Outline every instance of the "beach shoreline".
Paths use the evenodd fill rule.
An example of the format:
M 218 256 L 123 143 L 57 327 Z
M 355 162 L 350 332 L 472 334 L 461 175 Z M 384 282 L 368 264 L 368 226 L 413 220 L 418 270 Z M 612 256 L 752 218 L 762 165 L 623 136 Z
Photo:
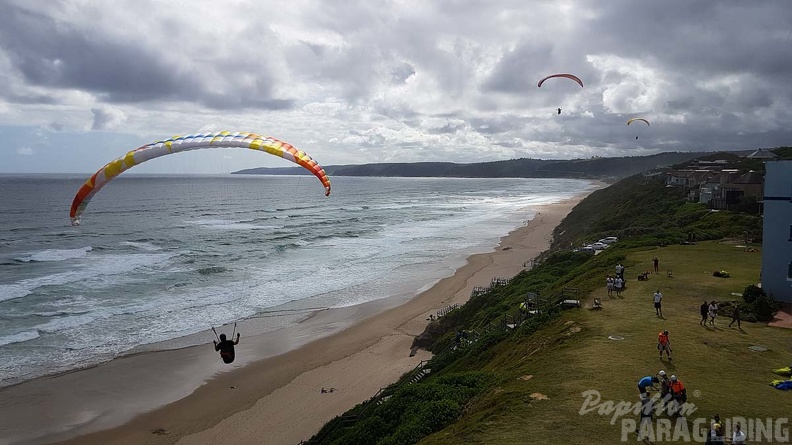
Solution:
M 446 306 L 466 302 L 474 286 L 486 286 L 494 277 L 512 277 L 522 270 L 525 264 L 549 247 L 553 230 L 585 194 L 559 203 L 535 207 L 536 217 L 503 237 L 494 251 L 470 256 L 464 266 L 414 297 L 394 297 L 350 307 L 313 311 L 292 329 L 242 337 L 238 363 L 224 368 L 214 354 L 207 354 L 205 346 L 134 354 L 85 370 L 32 381 L 3 390 L 3 432 L 13 426 L 17 434 L 0 434 L 0 443 L 57 442 L 88 444 L 95 443 L 294 443 L 310 438 L 326 422 L 368 398 L 432 355 L 423 350 L 410 357 L 411 340 L 425 329 L 428 315 Z M 150 385 L 159 389 L 156 395 L 125 384 L 130 380 L 141 380 L 140 375 L 148 376 Z M 61 418 L 45 437 L 26 433 L 40 430 L 47 419 Z M 333 393 L 321 393 L 322 388 L 337 388 Z M 316 332 L 323 329 L 326 335 L 315 340 Z M 245 356 L 265 358 L 245 361 Z M 82 402 L 73 406 L 76 397 Z M 118 406 L 121 399 L 127 408 Z

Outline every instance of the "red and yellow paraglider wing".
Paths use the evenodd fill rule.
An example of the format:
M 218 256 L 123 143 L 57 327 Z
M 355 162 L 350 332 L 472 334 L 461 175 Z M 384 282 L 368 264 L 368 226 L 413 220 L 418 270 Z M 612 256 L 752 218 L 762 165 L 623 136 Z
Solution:
M 73 225 L 79 225 L 81 216 L 93 196 L 108 182 L 130 168 L 148 160 L 175 153 L 200 149 L 219 148 L 232 148 L 237 147 L 266 152 L 293 162 L 305 168 L 317 177 L 325 188 L 325 195 L 329 196 L 331 188 L 329 179 L 322 168 L 307 154 L 282 141 L 254 133 L 237 132 L 233 133 L 225 131 L 193 135 L 177 136 L 143 146 L 131 151 L 107 164 L 91 176 L 78 191 L 72 203 L 70 211 L 70 218 Z

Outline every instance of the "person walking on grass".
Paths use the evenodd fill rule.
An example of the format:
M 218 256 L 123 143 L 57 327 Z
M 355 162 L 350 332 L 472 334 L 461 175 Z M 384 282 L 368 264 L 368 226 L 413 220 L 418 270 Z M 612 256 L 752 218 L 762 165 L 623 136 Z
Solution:
M 738 329 L 741 329 L 740 322 L 740 310 L 739 303 L 735 303 L 734 308 L 732 314 L 732 319 L 729 325 L 730 329 L 732 325 L 736 320 L 738 327 Z
M 663 352 L 665 351 L 670 362 L 672 360 L 671 353 L 671 349 L 669 335 L 668 330 L 664 330 L 658 334 L 658 342 L 657 349 L 659 350 L 659 354 L 662 361 L 663 356 Z
M 708 312 L 710 320 L 709 319 L 709 324 L 714 327 L 714 322 L 717 315 L 718 306 L 716 302 L 713 300 L 710 304 L 708 308 Z
M 654 306 L 656 310 L 656 314 L 657 316 L 662 318 L 662 311 L 661 307 L 662 295 L 659 289 L 657 289 L 657 290 L 654 294 Z
M 709 303 L 705 300 L 700 307 L 700 312 L 701 318 L 700 325 L 706 327 L 706 325 L 708 317 L 709 307 Z

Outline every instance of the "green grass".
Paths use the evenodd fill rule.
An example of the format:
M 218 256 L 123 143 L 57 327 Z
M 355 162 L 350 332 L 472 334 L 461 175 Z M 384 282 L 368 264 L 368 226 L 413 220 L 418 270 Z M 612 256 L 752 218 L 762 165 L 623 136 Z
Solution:
M 769 370 L 789 365 L 792 348 L 792 331 L 756 323 L 742 323 L 742 330 L 727 328 L 729 317 L 718 317 L 714 329 L 699 326 L 699 306 L 703 300 L 727 301 L 739 298 L 731 295 L 758 281 L 760 266 L 760 252 L 747 252 L 731 243 L 713 242 L 655 248 L 614 249 L 601 257 L 624 255 L 628 287 L 621 298 L 609 298 L 604 287 L 604 273 L 612 273 L 611 267 L 597 269 L 599 277 L 579 275 L 583 285 L 599 279 L 602 283 L 586 299 L 601 298 L 604 308 L 598 311 L 586 309 L 568 311 L 532 335 L 513 335 L 493 348 L 494 354 L 485 364 L 477 363 L 477 367 L 496 376 L 498 383 L 470 403 L 458 421 L 421 441 L 426 444 L 618 443 L 621 438 L 621 424 L 610 425 L 610 417 L 592 413 L 580 415 L 584 390 L 599 390 L 603 400 L 634 402 L 638 400 L 636 384 L 641 377 L 655 374 L 661 369 L 680 378 L 688 388 L 689 400 L 699 408 L 691 417 L 710 417 L 718 412 L 723 417 L 761 418 L 787 416 L 792 405 L 792 393 L 772 389 L 769 382 L 777 377 Z M 673 364 L 659 358 L 656 348 L 657 334 L 663 329 L 669 330 L 673 348 Z M 652 274 L 647 282 L 639 282 L 635 278 L 640 271 L 652 269 L 651 258 L 660 258 L 660 274 Z M 651 296 L 658 287 L 663 294 L 664 320 L 656 317 Z M 728 270 L 732 276 L 728 279 L 712 277 L 713 270 Z M 769 347 L 768 352 L 753 352 L 747 348 L 753 345 Z M 623 335 L 624 341 L 608 341 L 608 335 Z M 672 269 L 673 277 L 666 277 L 666 269 Z M 548 399 L 531 398 L 540 393 Z

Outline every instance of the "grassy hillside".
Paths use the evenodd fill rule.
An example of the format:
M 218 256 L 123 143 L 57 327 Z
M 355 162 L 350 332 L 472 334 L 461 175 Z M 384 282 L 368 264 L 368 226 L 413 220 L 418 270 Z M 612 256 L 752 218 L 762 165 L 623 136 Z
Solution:
M 743 321 L 741 329 L 727 327 L 729 319 L 720 315 L 714 327 L 699 326 L 699 306 L 704 300 L 730 304 L 741 299 L 740 293 L 759 280 L 760 258 L 759 245 L 744 245 L 745 234 L 754 235 L 762 229 L 760 217 L 728 212 L 711 212 L 699 205 L 684 202 L 678 190 L 634 176 L 590 195 L 559 225 L 553 251 L 544 254 L 538 266 L 513 278 L 510 283 L 475 297 L 459 309 L 431 324 L 415 343 L 436 353 L 422 372 L 410 374 L 378 396 L 332 422 L 314 438 L 314 443 L 363 444 L 428 444 L 617 443 L 624 437 L 622 419 L 637 420 L 637 414 L 615 418 L 595 412 L 581 413 L 586 391 L 596 391 L 604 401 L 637 403 L 637 380 L 662 370 L 679 376 L 688 388 L 689 400 L 696 408 L 681 425 L 693 430 L 696 418 L 709 418 L 717 412 L 723 417 L 767 418 L 788 415 L 792 394 L 771 388 L 770 381 L 779 377 L 769 371 L 792 363 L 792 331 Z M 595 256 L 569 251 L 569 246 L 608 235 L 619 236 L 621 241 Z M 608 297 L 603 281 L 619 262 L 626 266 L 627 287 L 621 297 Z M 674 361 L 661 360 L 655 347 L 659 330 L 668 329 L 674 350 Z M 540 314 L 524 319 L 518 308 L 528 292 L 539 294 Z M 584 308 L 561 310 L 557 301 L 575 295 L 584 302 Z M 651 269 L 653 256 L 659 258 L 661 269 L 646 281 L 636 280 L 639 272 Z M 651 297 L 658 288 L 663 294 L 663 318 L 656 316 Z M 713 277 L 714 270 L 727 270 L 731 278 Z M 603 301 L 603 309 L 591 309 L 593 298 Z M 455 338 L 464 329 L 469 340 L 457 343 Z M 758 344 L 768 350 L 756 353 L 748 348 Z
M 685 202 L 682 187 L 666 187 L 663 178 L 647 178 L 637 175 L 625 179 L 609 187 L 595 191 L 573 209 L 554 232 L 553 249 L 568 248 L 609 236 L 617 236 L 630 246 L 645 245 L 676 244 L 685 241 L 697 241 L 746 236 L 759 241 L 762 233 L 761 216 L 740 213 L 711 211 L 703 204 Z
M 673 267 L 672 278 L 664 273 L 651 275 L 649 281 L 630 280 L 622 298 L 609 298 L 602 286 L 590 293 L 587 299 L 601 298 L 604 308 L 600 310 L 584 309 L 567 311 L 527 337 L 513 334 L 494 347 L 494 353 L 487 362 L 474 368 L 489 371 L 498 381 L 468 406 L 466 412 L 453 424 L 423 440 L 422 444 L 478 443 L 485 444 L 524 443 L 527 436 L 537 443 L 571 444 L 588 443 L 618 443 L 621 438 L 621 419 L 611 426 L 611 417 L 594 413 L 580 414 L 585 391 L 598 390 L 603 400 L 636 402 L 637 398 L 636 382 L 643 376 L 653 375 L 662 369 L 675 374 L 685 383 L 698 412 L 688 417 L 735 416 L 750 418 L 777 417 L 788 414 L 791 394 L 773 389 L 767 384 L 776 377 L 769 370 L 789 365 L 792 340 L 789 331 L 756 323 L 743 323 L 741 329 L 727 327 L 729 319 L 720 317 L 712 329 L 699 326 L 698 308 L 703 300 L 734 300 L 732 294 L 757 281 L 760 257 L 757 252 L 747 252 L 731 243 L 708 242 L 690 246 L 672 246 L 664 248 L 629 249 L 626 256 L 628 270 L 651 269 L 651 257 L 659 256 L 662 265 Z M 660 359 L 655 348 L 657 333 L 668 328 L 674 349 L 674 362 Z M 651 298 L 657 287 L 664 293 L 664 318 L 656 317 Z M 728 267 L 731 279 L 714 278 L 710 271 Z M 768 352 L 754 352 L 748 349 L 752 344 L 768 347 Z M 613 335 L 624 337 L 622 341 L 608 340 Z M 602 275 L 610 270 L 597 270 Z

